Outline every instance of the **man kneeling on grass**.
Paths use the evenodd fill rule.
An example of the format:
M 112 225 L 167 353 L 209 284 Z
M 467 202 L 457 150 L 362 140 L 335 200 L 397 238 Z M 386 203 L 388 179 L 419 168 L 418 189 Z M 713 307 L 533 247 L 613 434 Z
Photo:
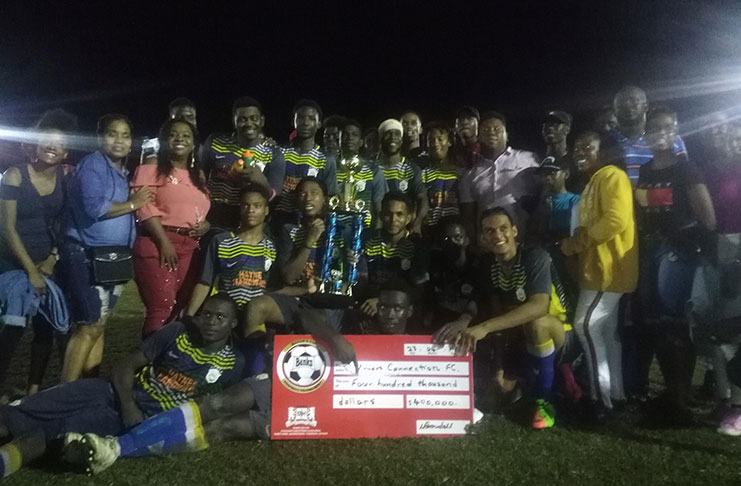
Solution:
M 550 403 L 556 364 L 572 340 L 571 326 L 566 323 L 565 299 L 556 275 L 552 270 L 550 257 L 546 251 L 538 247 L 524 248 L 517 243 L 517 228 L 508 212 L 502 208 L 492 208 L 483 212 L 480 219 L 481 227 L 481 240 L 486 253 L 483 257 L 476 291 L 479 295 L 479 302 L 489 309 L 478 317 L 484 321 L 472 327 L 468 327 L 475 316 L 465 313 L 457 320 L 442 327 L 433 337 L 437 343 L 456 342 L 458 354 L 465 354 L 476 349 L 476 344 L 487 336 L 518 327 L 524 331 L 526 344 L 536 375 L 535 392 L 536 403 L 532 427 L 539 429 L 553 427 L 555 411 Z
M 0 479 L 44 454 L 49 446 L 64 447 L 65 459 L 73 459 L 80 446 L 81 434 L 94 433 L 102 436 L 118 434 L 164 411 L 174 412 L 169 417 L 168 429 L 190 437 L 192 443 L 203 445 L 205 439 L 198 408 L 193 406 L 191 400 L 202 400 L 240 381 L 244 371 L 244 357 L 232 345 L 232 331 L 238 324 L 236 303 L 226 294 L 216 294 L 206 300 L 200 313 L 188 322 L 172 322 L 146 339 L 139 348 L 114 367 L 111 380 L 99 379 L 85 379 L 58 386 L 25 398 L 12 406 L 0 405 L 0 441 L 13 440 L 0 448 Z M 134 449 L 137 443 L 131 442 L 123 446 Z

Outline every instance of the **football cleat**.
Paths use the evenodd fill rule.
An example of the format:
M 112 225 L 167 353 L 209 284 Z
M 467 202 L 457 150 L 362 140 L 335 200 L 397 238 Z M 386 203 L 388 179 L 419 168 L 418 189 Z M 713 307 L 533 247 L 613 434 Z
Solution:
M 555 420 L 555 411 L 553 406 L 545 400 L 541 399 L 536 399 L 536 408 L 533 419 L 532 426 L 535 429 L 543 429 L 553 427 Z

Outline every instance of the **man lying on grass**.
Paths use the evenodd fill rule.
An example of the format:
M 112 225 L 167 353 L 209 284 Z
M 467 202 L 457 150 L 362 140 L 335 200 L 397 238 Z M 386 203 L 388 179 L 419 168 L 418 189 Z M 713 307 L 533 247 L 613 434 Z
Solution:
M 120 457 L 132 457 L 201 450 L 218 441 L 256 438 L 269 439 L 271 383 L 266 374 L 247 379 L 219 393 L 201 398 L 155 416 L 118 437 L 103 437 L 94 433 L 69 437 L 65 455 L 66 460 L 83 466 L 89 473 L 97 473 L 109 467 Z M 353 334 L 404 334 L 407 329 L 407 322 L 413 311 L 409 287 L 405 282 L 393 281 L 383 285 L 379 293 L 378 312 L 373 323 L 367 322 L 354 326 L 351 321 L 349 332 Z M 337 360 L 344 363 L 356 362 L 354 347 L 325 319 L 301 320 L 305 331 L 331 344 Z M 313 314 L 316 318 L 322 314 Z
M 111 379 L 84 379 L 58 386 L 25 398 L 15 404 L 0 406 L 0 443 L 13 439 L 0 448 L 0 479 L 8 475 L 47 452 L 79 440 L 80 434 L 93 433 L 103 436 L 119 434 L 151 417 L 166 411 L 179 411 L 177 419 L 173 418 L 168 427 L 186 434 L 191 423 L 200 423 L 199 410 L 191 406 L 192 400 L 201 400 L 240 381 L 244 371 L 244 356 L 233 347 L 231 335 L 238 322 L 236 304 L 227 294 L 217 294 L 208 298 L 197 316 L 186 322 L 172 322 L 145 340 L 139 348 L 114 367 Z M 191 432 L 196 442 L 205 435 L 202 428 Z M 74 451 L 75 447 L 65 447 L 65 453 Z

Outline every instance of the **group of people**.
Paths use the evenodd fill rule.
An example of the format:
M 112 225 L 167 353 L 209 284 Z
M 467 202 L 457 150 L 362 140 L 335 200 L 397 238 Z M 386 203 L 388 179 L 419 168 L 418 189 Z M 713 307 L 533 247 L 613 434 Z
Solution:
M 176 98 L 156 138 L 134 147 L 131 122 L 121 114 L 105 114 L 97 124 L 98 150 L 67 167 L 77 118 L 61 109 L 45 113 L 21 147 L 28 161 L 5 171 L 0 189 L 0 404 L 0 422 L 2 476 L 51 450 L 93 472 L 106 468 L 119 457 L 201 449 L 220 439 L 269 438 L 271 336 L 275 333 L 309 333 L 329 345 L 337 361 L 354 362 L 356 352 L 342 334 L 427 334 L 437 343 L 474 356 L 476 406 L 486 412 L 515 402 L 531 404 L 534 429 L 553 427 L 557 408 L 584 410 L 592 420 L 608 420 L 631 403 L 641 404 L 648 417 L 670 426 L 690 423 L 691 384 L 697 355 L 705 360 L 722 419 L 718 431 L 741 436 L 741 356 L 736 358 L 741 310 L 741 280 L 737 276 L 741 243 L 741 127 L 719 117 L 709 129 L 696 165 L 679 135 L 677 114 L 666 106 L 650 106 L 643 90 L 627 85 L 595 118 L 593 129 L 571 136 L 572 115 L 552 110 L 542 118 L 543 154 L 510 147 L 505 115 L 464 105 L 452 121 L 423 122 L 419 114 L 409 111 L 367 130 L 353 118 L 323 115 L 319 103 L 305 99 L 295 103 L 289 144 L 282 146 L 264 133 L 265 115 L 258 100 L 241 96 L 231 106 L 233 132 L 200 139 L 194 102 Z M 127 280 L 134 278 L 145 309 L 140 348 L 115 366 L 110 380 L 95 377 L 103 356 L 105 327 Z M 28 387 L 17 395 L 2 385 L 28 323 L 33 330 Z M 39 390 L 55 340 L 63 351 L 62 386 Z M 655 354 L 667 389 L 649 403 L 648 376 Z M 340 292 L 328 292 L 330 278 L 340 280 Z

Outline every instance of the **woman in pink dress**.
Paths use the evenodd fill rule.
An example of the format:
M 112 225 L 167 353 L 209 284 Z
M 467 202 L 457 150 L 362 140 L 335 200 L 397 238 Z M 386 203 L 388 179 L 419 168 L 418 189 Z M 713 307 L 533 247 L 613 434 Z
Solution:
M 139 230 L 134 246 L 135 279 L 146 311 L 142 334 L 146 336 L 154 332 L 175 317 L 187 302 L 195 281 L 194 277 L 198 271 L 198 264 L 194 260 L 199 240 L 209 229 L 209 223 L 204 219 L 211 206 L 203 175 L 196 162 L 197 142 L 197 129 L 187 121 L 176 119 L 167 121 L 159 131 L 160 149 L 155 157 L 149 157 L 137 169 L 131 185 L 135 187 L 150 186 L 156 191 L 154 200 L 137 211 Z

